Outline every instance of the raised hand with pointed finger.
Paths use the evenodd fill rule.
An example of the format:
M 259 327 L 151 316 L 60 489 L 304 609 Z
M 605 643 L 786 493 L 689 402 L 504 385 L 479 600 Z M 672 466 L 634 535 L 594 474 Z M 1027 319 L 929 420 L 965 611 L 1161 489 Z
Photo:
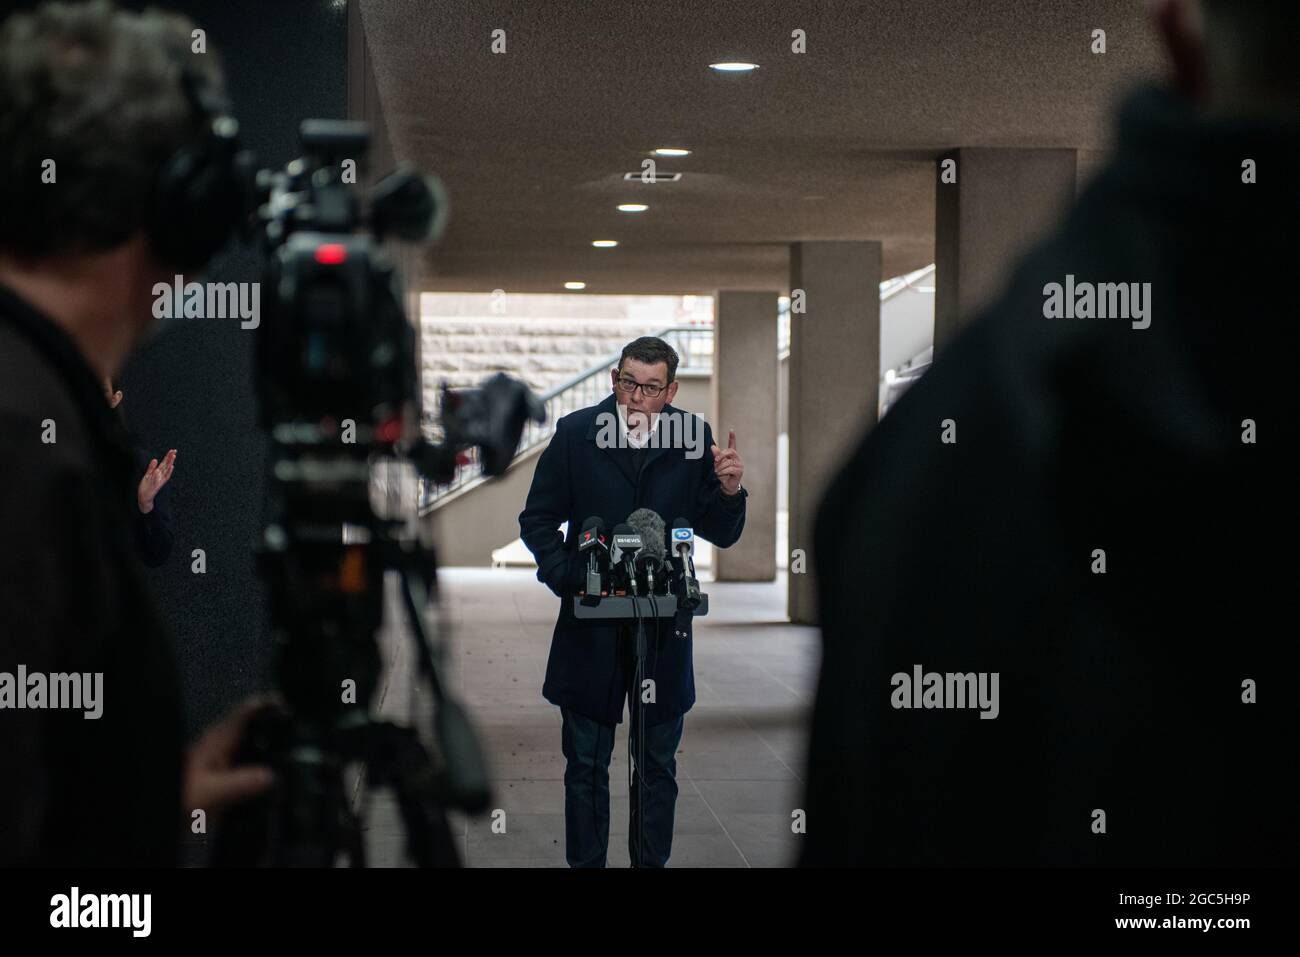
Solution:
M 735 495 L 739 493 L 744 467 L 743 461 L 736 447 L 736 434 L 734 430 L 729 430 L 728 445 L 726 449 L 720 449 L 715 443 L 711 448 L 714 458 L 714 470 L 722 485 L 724 493 L 728 495 Z

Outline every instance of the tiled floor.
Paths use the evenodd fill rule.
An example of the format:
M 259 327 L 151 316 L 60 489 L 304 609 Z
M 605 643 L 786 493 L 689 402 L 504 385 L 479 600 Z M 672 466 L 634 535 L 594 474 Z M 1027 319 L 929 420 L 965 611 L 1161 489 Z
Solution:
M 797 853 L 799 837 L 792 832 L 792 812 L 801 807 L 804 743 L 818 665 L 818 631 L 785 621 L 785 573 L 773 584 L 705 583 L 711 614 L 694 622 L 697 705 L 688 713 L 678 756 L 679 793 L 671 867 L 786 867 Z M 439 573 L 452 646 L 446 666 L 449 684 L 472 714 L 486 751 L 493 780 L 492 808 L 504 811 L 505 833 L 494 833 L 491 816 L 452 819 L 465 863 L 474 867 L 564 867 L 564 796 L 559 711 L 540 696 L 558 600 L 525 569 L 450 569 Z M 627 720 L 619 725 L 610 771 L 612 800 L 609 866 L 628 866 Z M 382 709 L 397 718 L 426 714 L 427 692 L 411 690 L 409 642 L 389 643 L 394 655 Z M 381 792 L 371 799 L 368 837 L 374 864 L 401 864 L 402 832 L 392 803 Z

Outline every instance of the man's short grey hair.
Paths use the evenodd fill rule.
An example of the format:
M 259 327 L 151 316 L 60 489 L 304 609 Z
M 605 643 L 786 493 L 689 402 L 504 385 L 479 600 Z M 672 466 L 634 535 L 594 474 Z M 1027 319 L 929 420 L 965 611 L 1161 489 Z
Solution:
M 86 3 L 47 2 L 30 12 L 11 15 L 0 27 L 0 237 L 0 249 L 21 259 L 36 259 L 68 252 L 99 252 L 118 246 L 143 226 L 161 167 L 178 148 L 200 136 L 201 124 L 184 93 L 180 76 L 188 69 L 221 96 L 222 74 L 215 52 L 192 53 L 192 22 L 151 8 L 141 14 L 119 10 L 108 0 Z

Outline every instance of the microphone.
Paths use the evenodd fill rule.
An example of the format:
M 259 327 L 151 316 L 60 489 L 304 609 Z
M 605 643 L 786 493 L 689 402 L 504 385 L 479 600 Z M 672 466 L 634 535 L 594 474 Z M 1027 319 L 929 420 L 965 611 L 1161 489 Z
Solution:
M 652 510 L 641 507 L 628 516 L 628 522 L 642 537 L 642 550 L 637 556 L 637 565 L 645 571 L 648 594 L 655 595 L 656 587 L 654 575 L 657 569 L 662 569 L 666 553 L 664 544 L 665 538 L 665 526 L 662 518 Z
M 693 530 L 687 519 L 679 517 L 674 521 L 672 532 L 672 544 L 674 557 L 680 561 L 682 569 L 680 605 L 690 610 L 699 606 L 701 599 L 700 590 L 693 563 L 693 553 L 694 539 Z
M 635 596 L 636 588 L 635 556 L 643 546 L 641 535 L 629 524 L 621 523 L 613 528 L 611 556 L 611 566 L 621 568 L 627 580 L 630 593 Z
M 591 516 L 584 523 L 580 537 L 578 549 L 580 555 L 587 553 L 587 574 L 583 604 L 596 605 L 606 592 L 600 567 L 602 557 L 608 562 L 608 547 L 603 520 L 597 516 Z
M 655 576 L 657 570 L 662 570 L 664 562 L 662 558 L 648 550 L 644 549 L 637 557 L 637 567 L 643 573 L 646 584 L 646 594 L 652 595 L 659 594 Z

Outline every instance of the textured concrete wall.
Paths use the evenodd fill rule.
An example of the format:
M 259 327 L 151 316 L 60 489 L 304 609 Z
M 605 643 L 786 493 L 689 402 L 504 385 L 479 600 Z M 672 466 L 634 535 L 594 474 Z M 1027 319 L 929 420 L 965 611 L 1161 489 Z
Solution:
M 264 591 L 255 568 L 253 548 L 261 530 L 266 442 L 258 426 L 251 370 L 255 331 L 242 329 L 238 320 L 184 319 L 170 322 L 131 362 L 123 376 L 125 414 L 147 448 L 156 455 L 174 446 L 178 451 L 175 473 L 169 485 L 176 517 L 175 548 L 169 564 L 150 573 L 155 595 L 176 637 L 189 726 L 197 730 L 242 696 L 269 685 L 269 644 Z M 218 4 L 196 0 L 168 0 L 166 7 L 190 16 L 207 31 L 209 46 L 220 51 L 243 142 L 255 150 L 263 165 L 281 165 L 299 155 L 298 122 L 307 117 L 343 118 L 346 104 L 347 35 L 344 11 L 324 3 L 300 4 L 292 16 L 274 15 L 258 0 L 231 0 Z M 263 262 L 257 250 L 234 245 L 216 259 L 200 281 L 259 282 Z M 207 574 L 192 574 L 190 552 L 202 548 L 206 555 Z
M 713 404 L 712 376 L 699 374 L 690 374 L 678 376 L 679 387 L 677 395 L 673 402 L 674 406 L 703 416 L 712 428 L 716 429 L 716 415 Z M 668 520 L 672 520 L 671 515 Z
M 806 313 L 792 315 L 789 378 L 789 548 L 803 550 L 807 565 L 802 573 L 791 572 L 788 580 L 790 621 L 807 624 L 817 623 L 813 531 L 817 509 L 826 486 L 848 452 L 876 420 L 879 376 L 881 248 L 880 242 L 803 242 L 792 246 L 791 288 L 805 291 Z
M 962 148 L 940 158 L 956 160 L 956 183 L 944 183 L 936 173 L 936 290 L 934 342 L 937 351 L 997 292 L 1022 254 L 1058 220 L 1075 197 L 1077 173 L 1076 151 L 1065 149 L 1010 149 Z
M 524 507 L 537 462 L 544 446 L 517 458 L 504 475 L 493 481 L 477 486 L 447 500 L 431 512 L 429 520 L 437 545 L 438 558 L 440 566 L 491 566 L 491 552 L 518 538 L 520 533 L 518 517 Z
M 664 328 L 658 324 L 556 318 L 536 319 L 503 319 L 485 316 L 452 318 L 425 316 L 421 324 L 423 379 L 427 408 L 433 408 L 440 383 L 445 381 L 453 388 L 474 388 L 490 375 L 500 371 L 524 382 L 539 395 L 580 374 L 609 357 L 616 356 L 629 341 Z
M 715 553 L 715 576 L 718 581 L 772 581 L 775 577 L 777 465 L 777 432 L 779 420 L 777 342 L 778 292 L 722 291 L 717 298 L 717 316 L 715 320 L 713 399 L 716 412 L 712 420 L 715 442 L 725 449 L 731 428 L 737 432 L 737 447 L 746 466 L 742 482 L 748 491 L 745 529 L 738 543 Z

